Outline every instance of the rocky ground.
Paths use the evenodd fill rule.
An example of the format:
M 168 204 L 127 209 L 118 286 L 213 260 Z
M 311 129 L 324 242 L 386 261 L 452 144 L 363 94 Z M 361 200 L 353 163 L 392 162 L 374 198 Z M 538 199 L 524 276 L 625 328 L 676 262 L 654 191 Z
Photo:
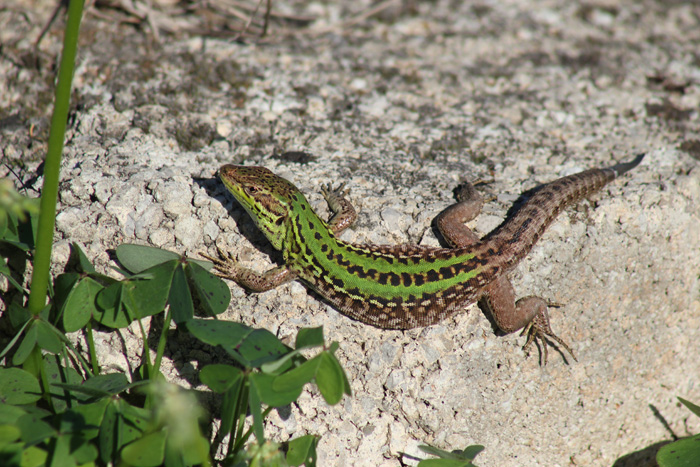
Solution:
M 248 295 L 232 283 L 233 301 L 226 318 L 269 329 L 284 339 L 293 339 L 299 327 L 323 325 L 327 338 L 341 343 L 338 355 L 350 378 L 353 396 L 330 408 L 314 390 L 304 393 L 298 405 L 273 413 L 265 429 L 280 442 L 307 433 L 321 434 L 319 465 L 403 465 L 423 442 L 450 450 L 481 443 L 486 449 L 476 460 L 484 466 L 647 465 L 661 442 L 700 431 L 700 421 L 676 401 L 678 395 L 700 404 L 700 165 L 700 7 L 695 1 L 485 1 L 474 2 L 436 1 L 338 4 L 273 2 L 275 12 L 264 39 L 251 37 L 262 30 L 257 19 L 241 37 L 232 31 L 245 23 L 201 3 L 93 3 L 84 17 L 62 176 L 55 256 L 57 267 L 66 264 L 70 242 L 78 242 L 103 271 L 111 264 L 108 250 L 124 242 L 152 245 L 191 255 L 223 247 L 260 271 L 279 257 L 213 175 L 223 163 L 264 165 L 298 185 L 320 212 L 328 213 L 319 190 L 323 183 L 345 181 L 361 217 L 342 237 L 352 242 L 439 244 L 430 220 L 453 200 L 452 191 L 461 180 L 486 179 L 482 191 L 492 199 L 472 226 L 483 235 L 499 224 L 521 192 L 561 176 L 648 153 L 641 166 L 562 214 L 512 276 L 518 296 L 536 294 L 565 305 L 550 311 L 554 329 L 575 349 L 579 362 L 553 351 L 546 367 L 521 351 L 523 337 L 496 335 L 486 315 L 476 306 L 435 326 L 403 332 L 376 329 L 343 317 L 295 282 L 264 294 Z M 56 5 L 46 0 L 11 1 L 0 9 L 0 141 L 4 176 L 19 176 L 35 194 L 42 180 L 35 178 L 47 138 L 56 63 L 62 39 L 62 14 L 35 48 L 34 44 Z M 216 357 L 181 334 L 169 347 L 165 372 L 171 380 L 198 387 L 197 370 Z M 102 357 L 121 370 L 126 364 L 113 335 L 100 334 Z M 127 336 L 127 347 L 138 349 L 137 332 Z

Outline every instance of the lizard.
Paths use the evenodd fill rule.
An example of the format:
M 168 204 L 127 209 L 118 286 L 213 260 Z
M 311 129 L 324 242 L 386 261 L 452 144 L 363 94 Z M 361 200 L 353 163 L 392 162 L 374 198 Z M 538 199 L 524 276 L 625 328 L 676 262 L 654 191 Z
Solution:
M 332 214 L 328 221 L 323 220 L 312 208 L 300 190 L 290 182 L 261 166 L 223 165 L 217 174 L 226 188 L 247 212 L 275 249 L 282 251 L 284 263 L 260 273 L 240 265 L 231 253 L 218 248 L 218 257 L 199 253 L 213 263 L 219 276 L 234 281 L 251 292 L 264 292 L 293 280 L 300 280 L 341 312 L 364 323 L 387 329 L 406 329 L 431 325 L 478 301 L 489 311 L 497 328 L 506 334 L 522 329 L 527 336 L 524 351 L 535 341 L 544 348 L 544 365 L 547 361 L 547 346 L 555 342 L 577 360 L 570 347 L 551 330 L 547 306 L 559 306 L 536 296 L 526 296 L 516 301 L 514 290 L 507 276 L 517 263 L 529 252 L 548 226 L 564 208 L 589 195 L 639 164 L 645 155 L 641 154 L 631 161 L 599 169 L 592 169 L 564 177 L 538 187 L 509 218 L 482 239 L 464 224 L 479 215 L 484 200 L 472 183 L 467 182 L 455 191 L 457 202 L 436 216 L 436 226 L 450 247 L 438 247 L 408 244 L 391 245 L 353 244 L 340 240 L 339 235 L 357 219 L 357 212 L 346 197 L 345 183 L 334 189 L 331 184 L 322 185 L 321 190 Z

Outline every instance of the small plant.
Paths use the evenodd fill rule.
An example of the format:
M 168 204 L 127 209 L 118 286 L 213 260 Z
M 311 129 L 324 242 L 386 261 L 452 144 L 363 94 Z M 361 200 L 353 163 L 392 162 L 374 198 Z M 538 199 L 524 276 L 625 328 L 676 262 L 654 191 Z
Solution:
M 656 459 L 660 467 L 684 467 L 697 465 L 700 454 L 700 433 L 696 435 L 681 439 L 666 445 L 659 449 Z M 700 406 L 694 404 L 682 398 L 678 397 L 679 401 L 688 408 L 691 412 L 700 417 Z
M 314 381 L 326 403 L 334 405 L 351 392 L 347 378 L 335 355 L 338 343 L 325 344 L 322 328 L 300 329 L 293 350 L 282 343 L 269 331 L 214 319 L 228 307 L 231 292 L 223 281 L 210 273 L 211 263 L 195 261 L 168 251 L 137 245 L 120 245 L 116 250 L 122 280 L 98 272 L 77 244 L 72 245 L 73 268 L 52 280 L 50 270 L 60 164 L 66 126 L 83 0 L 68 1 L 68 13 L 44 173 L 44 182 L 39 202 L 20 196 L 7 180 L 0 181 L 0 273 L 7 281 L 7 292 L 0 296 L 3 302 L 2 329 L 13 332 L 0 355 L 0 466 L 169 466 L 213 465 L 215 452 L 221 455 L 217 461 L 228 466 L 315 466 L 317 437 L 308 434 L 281 445 L 265 438 L 264 421 L 272 409 L 295 402 L 306 384 Z M 233 363 L 208 365 L 201 370 L 199 379 L 222 398 L 219 429 L 211 444 L 211 424 L 198 404 L 198 393 L 165 382 L 160 369 L 171 323 L 206 344 L 223 347 Z M 135 323 L 142 333 L 141 364 L 129 374 L 104 372 L 95 348 L 93 327 L 118 331 Z M 442 459 L 420 461 L 422 465 L 467 465 L 478 451 L 448 452 L 427 448 Z M 152 359 L 144 320 L 163 313 L 163 323 Z M 28 290 L 23 286 L 27 260 L 31 260 L 32 275 Z M 75 337 L 85 343 L 88 355 L 83 355 L 73 344 Z M 301 355 L 316 352 L 310 359 Z
M 405 456 L 415 460 L 420 460 L 417 467 L 477 467 L 472 462 L 475 457 L 485 448 L 479 445 L 475 445 L 469 446 L 463 450 L 455 450 L 450 452 L 427 445 L 418 445 L 419 449 L 426 453 L 437 457 L 437 459 L 421 459 L 403 454 Z
M 263 421 L 272 408 L 293 402 L 307 382 L 315 381 L 324 399 L 333 405 L 350 392 L 348 381 L 334 354 L 339 345 L 325 347 L 321 329 L 300 330 L 294 350 L 286 347 L 268 331 L 250 328 L 241 324 L 195 318 L 195 299 L 203 315 L 214 317 L 226 309 L 230 300 L 229 287 L 207 270 L 212 265 L 153 248 L 125 244 L 115 249 L 123 279 L 119 280 L 97 272 L 78 245 L 73 244 L 72 255 L 76 268 L 51 280 L 50 267 L 60 166 L 83 1 L 68 2 L 68 12 L 38 216 L 35 201 L 18 195 L 7 181 L 0 182 L 0 275 L 6 277 L 8 290 L 3 296 L 3 328 L 14 332 L 0 354 L 0 465 L 29 467 L 75 465 L 173 466 L 212 465 L 213 453 L 222 451 L 226 465 L 315 465 L 316 437 L 305 436 L 289 442 L 285 454 L 264 436 Z M 202 380 L 223 398 L 222 425 L 212 447 L 202 427 L 203 412 L 197 403 L 197 393 L 164 382 L 160 369 L 171 321 L 206 343 L 223 346 L 238 365 L 210 365 L 202 370 Z M 117 330 L 136 323 L 143 334 L 140 366 L 130 374 L 103 372 L 95 349 L 93 326 Z M 165 315 L 153 360 L 143 320 L 161 313 Z M 66 333 L 81 332 L 87 348 L 87 357 L 77 350 Z M 27 258 L 33 262 L 29 292 L 23 285 Z M 310 361 L 301 356 L 301 350 L 323 347 Z M 218 446 L 227 435 L 230 441 L 224 450 Z M 250 412 L 252 421 L 247 429 L 246 422 Z
M 17 332 L 0 355 L 10 357 L 13 367 L 0 368 L 0 449 L 0 457 L 13 465 L 42 465 L 57 456 L 71 459 L 76 466 L 91 462 L 105 465 L 118 460 L 124 465 L 211 465 L 210 452 L 223 452 L 224 462 L 234 465 L 255 465 L 255 459 L 267 458 L 273 450 L 289 465 L 315 465 L 315 437 L 307 436 L 289 442 L 286 456 L 264 436 L 263 421 L 272 408 L 288 405 L 299 397 L 304 385 L 314 380 L 327 403 L 336 405 L 351 387 L 335 355 L 337 342 L 325 347 L 322 328 L 300 329 L 293 350 L 283 344 L 269 331 L 231 322 L 194 317 L 194 295 L 205 313 L 214 316 L 226 310 L 231 297 L 228 287 L 199 263 L 160 249 L 124 244 L 115 250 L 125 278 L 119 281 L 96 272 L 78 245 L 72 245 L 78 271 L 65 273 L 55 278 L 53 303 L 37 316 L 14 304 L 7 315 Z M 165 383 L 159 371 L 171 320 L 205 343 L 223 348 L 237 364 L 213 364 L 203 368 L 199 378 L 213 391 L 222 395 L 221 425 L 212 450 L 199 425 L 203 412 L 198 407 L 194 393 Z M 143 334 L 142 362 L 130 381 L 123 373 L 101 374 L 92 336 L 93 324 L 118 329 L 137 323 Z M 160 333 L 155 358 L 151 360 L 142 319 L 165 311 L 164 325 Z M 89 353 L 87 361 L 73 346 L 64 332 L 83 330 Z M 35 365 L 30 358 L 38 348 L 42 359 L 37 373 L 17 366 Z M 300 352 L 320 347 L 321 351 L 308 361 Z M 218 445 L 227 435 L 229 442 L 223 450 Z M 250 412 L 253 421 L 246 430 L 246 421 Z M 248 446 L 251 435 L 255 435 L 256 442 Z

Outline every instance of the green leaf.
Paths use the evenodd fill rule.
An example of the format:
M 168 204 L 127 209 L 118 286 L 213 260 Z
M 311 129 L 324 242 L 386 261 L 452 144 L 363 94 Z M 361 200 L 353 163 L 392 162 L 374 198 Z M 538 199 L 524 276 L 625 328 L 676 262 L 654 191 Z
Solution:
M 131 318 L 127 315 L 127 311 L 122 304 L 122 295 L 124 282 L 118 282 L 102 289 L 97 295 L 96 299 L 97 309 L 95 310 L 94 317 L 99 323 L 112 328 L 126 328 L 131 322 Z
M 212 346 L 223 345 L 230 343 L 236 347 L 253 329 L 240 323 L 226 322 L 216 320 L 194 319 L 185 324 L 187 328 L 192 335 L 201 341 Z
M 36 345 L 38 332 L 36 326 L 36 319 L 29 326 L 22 340 L 14 354 L 12 360 L 13 365 L 17 366 L 23 364 L 30 355 Z
M 221 346 L 231 355 L 239 354 L 244 360 L 249 367 L 259 368 L 263 364 L 267 362 L 276 360 L 289 351 L 291 350 L 279 341 L 276 336 L 266 329 L 253 329 L 238 346 L 232 345 L 231 343 Z M 223 323 L 221 320 L 217 323 Z M 225 323 L 229 325 L 234 323 Z
M 176 260 L 158 265 L 140 273 L 140 277 L 132 277 L 113 284 L 103 289 L 98 293 L 96 301 L 98 308 L 95 313 L 95 319 L 104 325 L 114 328 L 122 328 L 127 326 L 135 319 L 155 314 L 164 310 L 168 297 L 174 271 L 178 263 Z
M 7 210 L 2 207 L 0 207 L 0 240 L 4 239 L 4 237 L 8 231 L 8 227 L 9 219 Z
M 89 321 L 92 316 L 97 310 L 95 303 L 97 295 L 104 287 L 92 278 L 86 277 L 79 282 L 71 291 L 68 295 L 63 305 L 62 312 L 62 318 L 64 329 L 68 332 L 73 332 L 82 329 Z
M 71 439 L 71 447 L 72 451 L 71 454 L 73 458 L 78 465 L 84 466 L 85 464 L 92 463 L 97 459 L 99 454 L 97 450 L 97 446 L 83 438 L 82 433 L 70 437 Z
M 278 359 L 273 361 L 264 363 L 260 367 L 261 371 L 265 373 L 277 376 L 292 368 L 294 366 L 294 362 L 302 363 L 306 360 L 301 354 L 300 350 L 295 349 Z
M 212 274 L 199 264 L 193 261 L 188 260 L 186 268 L 187 273 L 204 309 L 210 316 L 214 316 L 226 311 L 231 300 L 231 293 L 227 284 L 218 277 Z
M 418 445 L 419 449 L 424 452 L 431 455 L 444 459 L 459 460 L 464 460 L 459 455 L 454 453 L 437 448 L 433 446 L 427 445 Z
M 324 351 L 319 355 L 320 361 L 316 376 L 316 383 L 325 401 L 330 405 L 335 405 L 340 401 L 346 388 L 344 382 L 344 373 L 339 363 L 333 354 Z
M 17 419 L 17 427 L 20 428 L 22 441 L 28 444 L 36 444 L 44 440 L 57 434 L 56 430 L 46 422 L 42 420 L 38 414 L 27 414 Z
M 169 294 L 168 301 L 172 318 L 176 323 L 181 324 L 193 318 L 194 314 L 194 307 L 191 294 L 183 268 L 180 266 L 175 269 Z
M 4 423 L 11 424 L 15 424 L 16 420 L 27 412 L 24 408 L 9 404 L 0 402 L 0 419 Z
M 219 393 L 223 393 L 227 391 L 243 377 L 243 373 L 240 369 L 230 365 L 220 364 L 213 364 L 205 366 L 201 371 L 199 375 L 201 382 L 208 386 L 213 392 Z
M 167 435 L 166 431 L 160 430 L 149 434 L 125 446 L 121 452 L 121 459 L 127 463 L 137 467 L 155 467 L 160 465 L 163 461 L 165 453 L 165 446 Z
M 700 434 L 679 440 L 661 447 L 657 453 L 656 459 L 658 463 L 659 467 L 697 467 L 700 456 Z
M 422 460 L 418 463 L 417 467 L 475 467 L 470 461 L 460 460 L 445 459 L 441 458 L 442 459 L 430 459 Z
M 72 247 L 72 251 L 77 258 L 81 269 L 84 272 L 91 274 L 96 272 L 93 265 L 84 253 L 80 247 L 77 243 L 73 242 L 71 246 Z
M 25 444 L 21 442 L 14 443 L 10 443 L 6 446 L 0 451 L 0 455 L 2 456 L 2 460 L 6 465 L 14 467 L 17 466 L 22 466 L 22 460 Z
M 59 435 L 49 440 L 49 451 L 51 455 L 51 460 L 48 467 L 75 467 L 76 463 L 71 454 L 71 437 L 69 436 Z
M 136 318 L 150 316 L 163 311 L 166 305 L 169 294 L 174 272 L 178 265 L 178 261 L 175 260 L 157 265 L 142 272 L 142 274 L 150 274 L 152 278 L 147 280 L 143 279 L 123 281 L 124 285 L 122 296 L 123 304 L 132 312 L 131 317 Z
M 262 373 L 253 373 L 248 376 L 250 383 L 250 389 L 251 393 L 255 391 L 257 399 L 269 406 L 274 407 L 280 407 L 285 406 L 298 399 L 302 391 L 303 387 L 292 388 L 285 390 L 278 391 L 273 389 L 273 383 L 275 376 L 269 375 Z
M 336 354 L 334 353 L 338 350 L 339 346 L 338 342 L 334 341 L 335 342 L 332 342 L 328 349 L 332 354 Z
M 0 452 L 3 447 L 19 439 L 21 434 L 20 429 L 16 426 L 8 424 L 3 424 L 5 425 L 0 425 Z
M 31 447 L 26 447 L 22 450 L 21 459 L 21 467 L 37 467 L 44 466 L 48 457 L 48 453 L 46 451 L 35 446 L 29 446 Z
M 320 327 L 312 328 L 304 328 L 300 329 L 297 335 L 295 346 L 296 349 L 309 347 L 324 346 L 323 326 Z
M 20 220 L 17 224 L 17 233 L 19 242 L 14 245 L 27 250 L 34 250 L 36 242 L 36 235 L 38 231 L 38 215 L 34 212 L 38 212 L 39 197 L 31 200 L 36 206 L 36 211 L 32 212 L 29 212 L 29 218 L 25 220 Z
M 56 414 L 61 413 L 67 409 L 69 404 L 76 400 L 84 400 L 86 397 L 79 397 L 80 393 L 70 392 L 57 386 L 57 383 L 74 384 L 81 384 L 83 380 L 79 373 L 73 368 L 69 366 L 64 366 L 60 356 L 47 354 L 44 357 L 45 367 L 48 380 L 52 382 L 49 391 Z
M 288 463 L 291 467 L 297 467 L 305 464 L 307 467 L 316 464 L 317 458 L 316 448 L 319 438 L 313 435 L 306 435 L 289 441 L 286 459 Z
M 126 269 L 133 273 L 139 273 L 162 263 L 180 259 L 180 255 L 169 251 L 158 248 L 148 246 L 131 244 L 122 244 L 117 247 L 115 252 L 118 260 Z
M 190 467 L 185 463 L 180 451 L 174 448 L 170 442 L 166 442 L 165 456 L 163 465 L 166 467 Z M 232 467 L 247 467 L 244 465 L 236 465 Z
M 12 286 L 19 290 L 24 292 L 25 290 L 19 282 L 15 280 L 12 276 L 12 271 L 7 263 L 4 258 L 0 257 L 0 272 L 8 281 Z
M 63 342 L 59 337 L 53 327 L 48 323 L 38 318 L 34 326 L 37 330 L 37 335 L 36 342 L 39 347 L 53 354 L 59 354 L 64 348 Z
M 700 418 L 700 406 L 697 405 L 691 402 L 680 397 L 678 397 L 679 401 L 682 403 L 697 416 L 699 416 Z
M 467 460 L 472 460 L 480 453 L 485 449 L 483 445 L 471 445 L 460 451 L 454 451 L 456 452 L 460 452 L 463 459 Z
M 86 440 L 92 439 L 98 436 L 100 426 L 102 422 L 105 412 L 107 406 L 110 402 L 110 398 L 105 397 L 92 403 L 79 405 L 71 409 L 64 412 L 61 417 L 60 427 L 60 431 L 64 433 L 79 433 L 82 438 Z
M 463 450 L 457 450 L 450 452 L 428 445 L 419 445 L 418 447 L 424 452 L 438 457 L 441 459 L 433 459 L 421 461 L 418 466 L 433 466 L 437 467 L 442 466 L 472 466 L 471 462 L 480 452 L 484 450 L 484 447 L 480 445 L 473 445 L 469 446 Z M 426 464 L 423 462 L 429 462 Z
M 17 405 L 34 403 L 41 398 L 41 389 L 37 380 L 33 375 L 26 371 L 18 368 L 0 368 L 0 402 Z
M 54 280 L 53 286 L 54 288 L 54 302 L 57 309 L 61 311 L 65 305 L 65 301 L 73 289 L 81 278 L 80 274 L 73 272 L 59 274 Z
M 283 344 L 271 333 L 264 329 L 254 329 L 239 323 L 214 320 L 193 319 L 186 323 L 187 329 L 199 340 L 210 345 L 220 345 L 241 364 L 249 368 L 258 368 L 264 363 L 276 360 L 291 350 Z
M 221 409 L 221 414 L 220 418 L 221 422 L 220 431 L 223 435 L 230 434 L 234 423 L 238 420 L 241 415 L 245 415 L 248 412 L 246 402 L 247 398 L 241 399 L 241 392 L 247 389 L 248 379 L 244 374 L 223 394 Z
M 11 244 L 19 241 L 17 232 L 17 228 L 19 220 L 16 214 L 9 212 L 5 210 L 2 210 L 5 214 L 6 219 L 4 223 L 5 227 L 5 230 L 0 240 Z
M 279 391 L 300 390 L 307 383 L 316 377 L 321 361 L 321 353 L 312 359 L 303 363 L 297 367 L 273 378 L 272 390 Z
M 139 438 L 147 426 L 150 413 L 146 410 L 137 408 L 129 405 L 122 399 L 112 399 L 106 408 L 100 429 L 99 436 L 99 451 L 102 462 L 106 464 L 118 458 L 119 452 L 123 446 Z
M 106 374 L 94 376 L 83 383 L 82 387 L 93 389 L 100 391 L 105 395 L 115 395 L 120 393 L 129 387 L 130 385 L 129 381 L 124 373 L 114 373 L 110 374 Z
M 23 307 L 17 302 L 12 302 L 9 306 L 8 313 L 12 327 L 16 329 L 20 327 L 29 321 L 33 318 L 33 314 L 27 309 Z
M 254 377 L 258 375 L 251 374 L 249 378 L 251 382 L 249 393 L 249 409 L 253 418 L 253 430 L 259 445 L 263 445 L 265 441 L 263 423 L 263 419 L 261 407 L 261 398 L 258 383 Z M 269 385 L 262 384 L 261 386 L 265 386 L 269 387 Z M 267 375 L 259 374 L 257 374 L 264 377 Z
M 15 334 L 8 344 L 6 346 L 0 353 L 0 358 L 4 357 L 10 350 L 20 338 L 24 333 L 25 329 L 30 325 L 30 321 L 27 320 Z M 12 305 L 9 307 L 12 308 Z
M 208 458 L 209 460 L 209 452 L 210 448 L 209 443 L 200 433 L 195 438 L 188 443 L 188 446 L 180 446 L 180 447 L 185 465 L 191 465 L 204 464 L 209 465 Z

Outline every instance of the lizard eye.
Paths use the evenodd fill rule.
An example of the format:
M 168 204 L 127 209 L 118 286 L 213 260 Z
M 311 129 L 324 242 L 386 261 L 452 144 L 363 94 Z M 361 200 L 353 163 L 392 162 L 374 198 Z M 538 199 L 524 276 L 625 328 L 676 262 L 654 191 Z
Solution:
M 250 187 L 245 187 L 245 189 L 248 193 L 252 195 L 256 194 L 259 190 L 258 188 L 253 186 L 248 186 Z

